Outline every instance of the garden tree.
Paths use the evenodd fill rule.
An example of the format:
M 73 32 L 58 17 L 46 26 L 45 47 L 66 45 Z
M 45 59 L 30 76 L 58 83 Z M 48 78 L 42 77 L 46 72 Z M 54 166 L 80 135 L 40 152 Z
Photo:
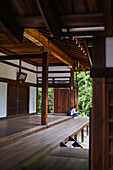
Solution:
M 41 109 L 42 99 L 42 88 L 38 88 L 38 113 L 41 113 Z M 53 104 L 53 88 L 48 88 L 48 104 Z M 51 112 L 51 111 L 50 110 L 50 112 Z
M 79 73 L 78 71 L 77 76 L 78 83 L 79 89 L 78 97 L 79 109 L 79 114 L 85 116 L 83 115 L 89 116 L 89 108 L 92 107 L 92 79 L 90 77 L 90 72 L 81 72 Z M 76 74 L 75 72 L 75 76 L 76 78 Z

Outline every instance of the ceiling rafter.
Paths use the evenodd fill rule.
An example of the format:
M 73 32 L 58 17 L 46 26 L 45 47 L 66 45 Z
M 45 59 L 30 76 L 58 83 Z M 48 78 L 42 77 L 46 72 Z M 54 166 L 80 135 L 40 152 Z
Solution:
M 4 32 L 9 38 L 9 39 L 15 43 L 20 43 L 22 41 L 23 33 L 23 28 L 19 27 L 16 23 L 17 22 L 14 22 L 11 16 L 6 7 L 7 6 L 5 6 L 3 1 L 0 1 L 0 31 L 1 29 L 3 33 Z
M 61 37 L 62 33 L 60 25 L 60 21 L 58 15 L 58 14 L 55 7 L 55 2 L 54 2 L 51 0 L 45 0 L 47 1 L 43 0 L 36 0 L 37 3 L 40 11 L 47 27 L 50 32 L 51 32 L 53 36 L 57 37 Z
M 74 61 L 66 54 L 59 48 L 56 46 L 38 31 L 39 30 L 33 29 L 25 29 L 24 34 L 24 36 L 36 44 L 37 44 L 37 41 L 39 41 L 43 46 L 49 50 L 51 51 L 49 52 L 53 53 L 51 54 L 63 62 L 67 64 L 72 66 L 74 63 Z

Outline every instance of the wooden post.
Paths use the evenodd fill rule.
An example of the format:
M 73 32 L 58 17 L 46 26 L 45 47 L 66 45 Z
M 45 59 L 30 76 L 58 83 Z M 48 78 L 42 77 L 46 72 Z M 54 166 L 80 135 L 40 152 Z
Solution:
M 83 144 L 84 140 L 84 127 L 81 131 L 81 141 Z
M 75 103 L 75 96 L 74 92 L 75 94 L 74 89 L 74 71 L 75 70 L 71 69 L 71 81 L 70 94 L 70 105 L 71 109 L 74 107 Z
M 42 77 L 42 108 L 41 123 L 43 125 L 47 125 L 48 121 L 47 122 L 48 110 L 48 58 L 47 53 L 42 53 L 44 54 L 43 61 L 43 66 L 42 70 L 43 68 Z
M 93 94 L 92 111 L 91 134 L 91 170 L 96 170 L 98 169 L 105 170 L 105 78 L 93 78 Z M 95 38 L 93 41 L 93 68 L 101 68 L 105 67 L 105 39 L 103 38 Z
M 38 113 L 38 73 L 36 75 L 37 84 L 36 95 L 37 95 L 36 98 L 36 113 Z M 36 69 L 37 73 L 38 72 L 38 68 L 37 66 Z
M 86 132 L 88 137 L 89 128 L 87 124 L 86 128 Z
M 77 142 L 77 133 L 74 137 L 74 138 Z
M 21 68 L 22 62 L 23 61 L 19 60 L 19 73 L 21 73 Z
M 76 100 L 77 112 L 78 110 L 78 84 L 77 75 L 77 71 L 76 74 Z

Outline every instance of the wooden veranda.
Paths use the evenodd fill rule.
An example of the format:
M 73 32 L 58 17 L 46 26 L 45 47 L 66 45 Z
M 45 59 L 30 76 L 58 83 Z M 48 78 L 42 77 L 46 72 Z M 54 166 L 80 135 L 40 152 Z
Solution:
M 93 93 L 91 131 L 91 170 L 113 170 L 113 2 L 110 0 L 86 0 L 88 1 L 70 0 L 26 0 L 5 0 L 0 2 L 0 100 L 1 104 L 0 115 L 2 117 L 9 117 L 12 113 L 18 115 L 24 112 L 30 113 L 37 112 L 35 108 L 31 107 L 32 100 L 34 95 L 37 96 L 36 91 L 37 87 L 42 85 L 42 110 L 41 119 L 42 125 L 47 125 L 48 121 L 47 117 L 48 115 L 47 103 L 48 99 L 48 71 L 49 73 L 48 67 L 61 66 L 68 66 L 71 70 L 70 83 L 62 86 L 67 86 L 70 90 L 70 108 L 73 107 L 74 101 L 74 97 L 73 93 L 74 91 L 73 76 L 75 71 L 85 71 L 90 70 L 93 81 Z M 21 82 L 16 78 L 17 72 L 21 73 L 26 71 L 30 77 L 29 81 Z M 39 67 L 42 67 L 42 83 L 39 84 L 37 75 L 39 71 Z M 8 149 L 9 145 L 2 149 L 1 160 L 4 159 L 2 155 L 6 154 L 6 150 Z M 16 148 L 16 143 L 11 144 L 12 150 Z M 51 86 L 56 86 L 54 79 L 53 78 Z M 33 69 L 29 68 L 31 65 L 26 64 L 32 64 Z M 57 87 L 61 87 L 61 84 L 57 84 Z M 35 99 L 34 106 L 37 106 Z M 25 93 L 24 98 L 23 95 L 23 90 Z M 10 156 L 14 157 L 12 152 Z M 10 86 L 13 91 L 10 91 Z M 36 77 L 33 80 L 32 77 Z M 22 101 L 23 97 L 25 100 Z M 15 90 L 15 95 L 13 95 Z M 2 166 L 4 166 L 1 161 Z

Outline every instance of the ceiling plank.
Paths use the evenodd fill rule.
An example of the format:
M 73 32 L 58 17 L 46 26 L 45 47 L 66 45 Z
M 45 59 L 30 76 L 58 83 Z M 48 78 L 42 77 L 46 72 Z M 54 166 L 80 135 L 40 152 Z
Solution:
M 92 26 L 96 25 L 97 26 L 104 25 L 103 17 L 104 16 L 100 13 L 96 14 L 92 14 L 76 15 L 71 15 L 61 16 L 61 18 L 62 26 L 64 27 L 69 26 L 67 27 L 82 26 Z
M 43 16 L 18 16 L 20 17 L 15 17 L 14 19 L 18 24 L 19 26 L 26 27 L 46 27 L 45 23 L 42 17 Z
M 102 13 L 98 13 L 96 14 L 89 14 L 81 15 L 83 14 L 79 15 L 64 15 L 60 16 L 61 24 L 62 22 L 62 27 L 66 27 L 81 26 L 95 26 L 93 25 L 99 26 L 104 25 L 104 20 L 103 15 Z M 44 20 L 41 16 L 18 16 L 20 17 L 15 17 L 14 19 L 18 24 L 19 26 L 24 27 L 46 27 Z
M 51 54 L 60 60 L 68 65 L 73 65 L 73 60 L 66 54 L 56 46 L 44 36 L 37 30 L 35 29 L 25 29 L 24 34 L 24 36 L 36 44 L 38 43 L 36 42 L 39 42 L 46 48 L 51 51 Z
M 61 37 L 62 33 L 61 31 L 59 18 L 56 10 L 54 2 L 51 0 L 45 0 L 47 1 L 43 0 L 36 0 L 37 3 L 40 11 L 45 22 L 48 29 L 53 35 L 53 36 L 57 37 Z
M 16 24 L 12 19 L 12 16 L 11 18 L 10 14 L 7 9 L 6 6 L 5 6 L 3 1 L 0 1 L 0 30 L 4 32 L 8 37 L 9 39 L 15 43 L 20 43 L 22 41 L 23 33 L 23 28 L 22 28 L 17 25 Z
M 105 28 L 105 32 L 106 36 L 110 37 L 110 35 L 111 37 L 113 33 L 113 29 L 112 26 L 113 28 L 112 17 L 112 1 L 110 0 L 103 0 L 103 12 L 104 16 Z

